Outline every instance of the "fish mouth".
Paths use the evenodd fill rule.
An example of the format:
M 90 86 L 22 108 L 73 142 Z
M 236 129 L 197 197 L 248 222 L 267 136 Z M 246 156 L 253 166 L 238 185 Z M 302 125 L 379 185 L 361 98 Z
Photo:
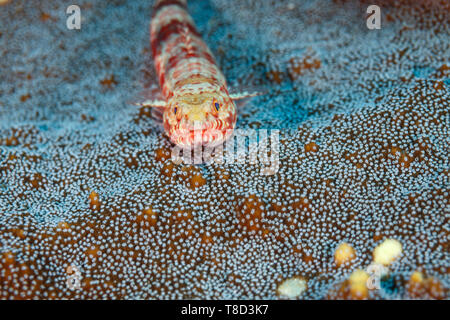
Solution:
M 230 126 L 229 128 L 219 129 L 210 128 L 206 128 L 178 129 L 173 131 L 170 137 L 171 141 L 184 149 L 190 149 L 198 146 L 211 147 L 215 147 L 223 143 L 232 135 L 233 131 L 233 127 Z

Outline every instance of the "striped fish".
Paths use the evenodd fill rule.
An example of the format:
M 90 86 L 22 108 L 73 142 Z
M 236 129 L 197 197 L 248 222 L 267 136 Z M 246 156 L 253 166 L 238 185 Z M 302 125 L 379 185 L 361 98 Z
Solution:
M 154 6 L 153 15 L 150 27 L 152 52 L 162 94 L 164 100 L 145 101 L 142 106 L 162 108 L 162 119 L 165 132 L 173 143 L 183 148 L 191 148 L 198 145 L 213 146 L 220 144 L 230 137 L 236 124 L 237 114 L 234 100 L 257 95 L 245 93 L 232 95 L 228 91 L 225 78 L 219 68 L 211 51 L 202 39 L 192 18 L 187 11 L 187 0 L 157 0 Z

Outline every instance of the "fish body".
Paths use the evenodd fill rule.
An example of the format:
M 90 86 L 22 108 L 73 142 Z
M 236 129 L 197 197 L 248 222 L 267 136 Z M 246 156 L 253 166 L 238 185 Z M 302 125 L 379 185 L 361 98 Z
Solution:
M 231 136 L 237 120 L 236 105 L 228 91 L 225 78 L 219 68 L 211 51 L 201 37 L 192 18 L 187 12 L 187 0 L 161 0 L 155 2 L 150 28 L 152 53 L 164 101 L 151 101 L 143 105 L 163 107 L 163 120 L 164 130 L 172 142 L 184 148 L 191 148 L 198 144 L 213 146 L 221 143 Z M 233 97 L 237 99 L 252 95 L 242 94 Z

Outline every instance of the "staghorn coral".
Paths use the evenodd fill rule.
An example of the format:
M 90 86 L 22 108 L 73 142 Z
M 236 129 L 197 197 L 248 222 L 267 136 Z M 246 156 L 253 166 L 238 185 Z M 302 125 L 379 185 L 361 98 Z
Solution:
M 156 82 L 149 52 L 148 25 L 151 4 L 140 1 L 80 2 L 84 19 L 81 32 L 66 30 L 64 22 L 54 18 L 66 9 L 58 2 L 14 1 L 0 8 L 0 153 L 0 298 L 138 298 L 145 299 L 186 298 L 284 298 L 276 292 L 287 279 L 305 279 L 305 290 L 299 298 L 448 298 L 449 276 L 449 106 L 448 3 L 436 1 L 382 3 L 384 20 L 381 31 L 366 30 L 364 16 L 367 2 L 230 1 L 192 2 L 189 7 L 206 42 L 210 45 L 232 86 L 258 86 L 268 93 L 249 101 L 239 115 L 238 128 L 280 128 L 280 170 L 273 176 L 261 176 L 258 165 L 232 163 L 191 166 L 173 163 L 170 158 L 171 146 L 146 111 L 127 103 L 138 96 L 142 86 L 150 89 Z M 390 237 L 402 244 L 402 255 L 389 266 L 389 278 L 394 284 L 382 290 L 368 290 L 364 285 L 375 248 Z M 356 256 L 346 268 L 335 265 L 334 251 L 341 242 L 350 243 Z M 77 266 L 81 275 L 79 291 L 68 288 L 68 266 Z

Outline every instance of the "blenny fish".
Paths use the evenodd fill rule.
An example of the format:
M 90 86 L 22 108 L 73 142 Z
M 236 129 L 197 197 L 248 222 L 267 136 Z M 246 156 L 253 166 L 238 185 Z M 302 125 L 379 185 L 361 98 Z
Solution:
M 207 146 L 214 146 L 222 143 L 231 136 L 236 123 L 237 117 L 236 105 L 234 100 L 257 95 L 257 93 L 251 93 L 230 94 L 227 88 L 226 80 L 218 66 L 212 52 L 202 39 L 192 18 L 187 12 L 187 0 L 159 0 L 154 5 L 153 14 L 150 25 L 151 43 L 152 52 L 162 94 L 163 99 L 146 101 L 139 105 L 161 108 L 161 116 L 165 132 L 173 143 L 183 148 L 192 148 L 198 145 Z

